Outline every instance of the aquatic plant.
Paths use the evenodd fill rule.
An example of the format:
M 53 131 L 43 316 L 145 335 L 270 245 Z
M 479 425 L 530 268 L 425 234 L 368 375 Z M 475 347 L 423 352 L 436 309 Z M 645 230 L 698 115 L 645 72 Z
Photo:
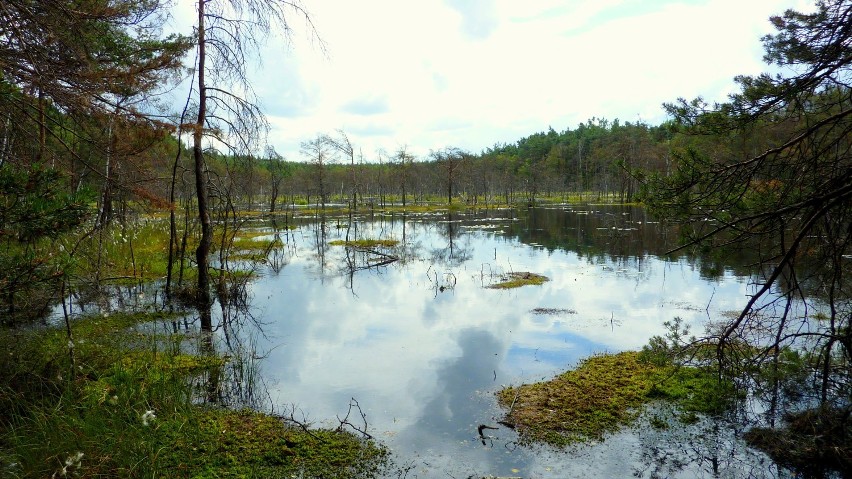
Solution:
M 545 276 L 529 272 L 511 272 L 502 277 L 500 282 L 487 286 L 489 289 L 509 289 L 516 288 L 528 285 L 540 285 L 550 280 Z

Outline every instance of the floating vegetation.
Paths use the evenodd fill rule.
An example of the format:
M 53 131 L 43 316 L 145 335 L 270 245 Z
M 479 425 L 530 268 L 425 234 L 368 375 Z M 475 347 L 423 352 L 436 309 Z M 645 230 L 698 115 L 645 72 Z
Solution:
M 577 314 L 577 311 L 572 309 L 550 308 L 539 307 L 531 310 L 531 313 L 541 315 L 560 315 Z
M 509 289 L 516 288 L 528 285 L 540 285 L 550 280 L 548 277 L 529 272 L 512 272 L 504 276 L 500 282 L 488 286 L 488 288 L 495 289 Z
M 673 400 L 682 410 L 692 414 L 683 416 L 694 418 L 696 412 L 713 412 L 724 406 L 725 388 L 720 386 L 713 372 L 691 367 L 676 367 L 670 363 L 663 365 L 645 360 L 644 354 L 635 351 L 589 357 L 575 369 L 564 373 L 548 381 L 506 388 L 498 392 L 498 403 L 507 410 L 505 423 L 515 428 L 525 442 L 544 442 L 557 446 L 592 440 L 597 440 L 633 422 L 646 404 L 654 400 Z
M 358 240 L 352 240 L 348 241 L 342 240 L 336 240 L 329 242 L 329 246 L 342 246 L 358 248 L 392 247 L 393 247 L 399 244 L 399 240 L 389 239 L 362 239 Z

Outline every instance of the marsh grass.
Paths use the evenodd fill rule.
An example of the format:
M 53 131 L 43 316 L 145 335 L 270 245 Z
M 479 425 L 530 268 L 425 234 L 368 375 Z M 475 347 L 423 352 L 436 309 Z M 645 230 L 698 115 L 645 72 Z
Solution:
M 124 226 L 114 223 L 83 238 L 77 245 L 68 244 L 65 249 L 69 251 L 75 250 L 73 261 L 74 276 L 87 280 L 97 278 L 102 281 L 120 282 L 124 281 L 151 280 L 166 276 L 169 235 L 167 219 L 147 218 Z M 189 244 L 186 251 L 194 246 Z
M 164 278 L 167 273 L 169 230 L 167 219 L 149 215 L 128 225 L 113 224 L 84 238 L 76 247 L 74 257 L 69 259 L 69 270 L 78 281 L 89 283 L 96 281 L 114 284 L 135 284 L 141 281 L 152 281 Z M 265 261 L 271 249 L 283 247 L 281 240 L 276 238 L 268 239 L 270 232 L 263 230 L 248 229 L 236 231 L 232 241 L 227 243 L 229 260 L 253 263 L 261 263 Z M 197 245 L 196 232 L 191 231 L 187 242 L 182 280 L 191 286 L 197 277 L 197 272 L 194 266 L 194 251 Z M 213 244 L 211 255 L 217 257 L 221 242 L 218 238 Z M 176 261 L 173 272 L 176 276 L 180 264 Z M 70 243 L 62 247 L 69 251 L 75 246 Z M 247 265 L 244 272 L 248 274 L 254 269 Z
M 712 371 L 690 367 L 677 367 L 672 364 L 661 365 L 645 360 L 640 352 L 623 352 L 589 357 L 576 368 L 547 381 L 505 388 L 498 392 L 498 400 L 501 406 L 507 409 L 506 422 L 517 429 L 522 439 L 528 442 L 545 442 L 558 447 L 591 440 L 601 440 L 604 436 L 632 423 L 651 401 L 664 400 L 674 402 L 687 419 L 697 413 L 716 414 L 727 405 L 725 392 L 730 387 L 719 383 Z
M 345 433 L 325 430 L 306 431 L 291 428 L 277 418 L 254 411 L 238 411 L 198 403 L 197 382 L 235 358 L 186 353 L 188 336 L 145 333 L 149 328 L 136 328 L 139 324 L 171 319 L 163 314 L 116 314 L 81 318 L 73 322 L 73 364 L 69 352 L 69 341 L 64 329 L 0 330 L 6 348 L 0 362 L 0 477 L 125 477 L 129 478 L 184 477 L 201 478 L 252 477 L 371 477 L 386 454 L 383 449 Z

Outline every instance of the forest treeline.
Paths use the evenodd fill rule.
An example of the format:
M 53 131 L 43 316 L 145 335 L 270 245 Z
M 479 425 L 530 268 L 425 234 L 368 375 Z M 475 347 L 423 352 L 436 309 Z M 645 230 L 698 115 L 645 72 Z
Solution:
M 239 155 L 208 147 L 204 155 L 212 187 L 246 210 L 273 212 L 287 204 L 325 205 L 331 203 L 358 207 L 434 203 L 464 203 L 478 206 L 528 204 L 544 199 L 563 201 L 571 199 L 633 201 L 640 190 L 639 171 L 669 174 L 673 166 L 673 154 L 696 147 L 697 139 L 681 132 L 674 122 L 652 125 L 594 118 L 573 128 L 534 133 L 509 144 L 497 144 L 474 153 L 451 146 L 416 157 L 407 148 L 363 154 L 342 130 L 305 140 L 301 151 L 284 157 L 270 148 L 260 155 Z M 40 127 L 33 117 L 16 118 L 3 124 L 3 162 L 7 169 L 51 168 L 65 180 L 63 190 L 70 194 L 88 193 L 88 203 L 97 210 L 101 221 L 110 221 L 116 211 L 164 210 L 193 199 L 193 179 L 187 146 L 176 139 L 175 129 L 164 124 L 147 123 L 117 126 L 108 147 L 88 131 L 83 131 L 59 109 L 47 108 L 45 114 L 52 122 L 64 124 L 71 141 L 48 137 L 40 149 L 30 134 Z M 743 136 L 731 144 L 728 137 L 699 139 L 702 147 L 709 145 L 727 155 L 746 156 L 773 144 L 771 138 L 750 138 Z M 170 185 L 174 168 L 177 180 L 177 204 L 170 200 Z M 10 152 L 18 143 L 26 146 L 29 151 Z M 109 124 L 101 126 L 100 134 L 108 134 Z M 182 161 L 175 162 L 180 148 Z

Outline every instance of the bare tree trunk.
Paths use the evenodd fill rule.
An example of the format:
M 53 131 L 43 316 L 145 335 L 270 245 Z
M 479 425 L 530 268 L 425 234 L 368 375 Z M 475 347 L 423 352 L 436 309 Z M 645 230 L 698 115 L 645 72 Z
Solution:
M 44 154 L 46 139 L 45 112 L 44 104 L 45 104 L 43 89 L 39 88 L 38 97 L 38 107 L 39 129 L 39 145 L 37 161 L 42 163 Z
M 173 166 L 170 187 L 169 238 L 169 245 L 166 282 L 165 287 L 165 293 L 168 298 L 171 294 L 171 287 L 173 268 L 175 257 L 175 251 L 177 248 L 177 239 L 176 218 L 175 211 L 176 207 L 175 200 L 175 191 L 177 170 L 182 148 L 180 142 L 180 126 L 178 132 L 178 151 Z
M 190 224 L 189 220 L 190 216 L 190 201 L 186 199 L 186 195 L 181 195 L 184 199 L 184 229 L 179 250 L 179 265 L 177 285 L 180 289 L 183 285 L 183 275 L 185 267 L 186 250 L 187 246 Z M 184 189 L 186 184 L 182 178 L 182 183 L 184 183 Z
M 100 207 L 96 224 L 98 228 L 103 228 L 110 223 L 113 217 L 112 196 L 112 167 L 113 145 L 112 139 L 113 133 L 113 125 L 115 116 L 113 114 L 109 120 L 107 132 L 107 143 L 104 185 L 101 195 Z
M 191 97 L 191 87 L 185 105 L 183 109 L 177 129 L 177 151 L 173 165 L 170 186 L 170 216 L 169 214 L 170 233 L 166 283 L 165 288 L 165 293 L 168 298 L 171 294 L 171 286 L 175 256 L 178 245 L 175 211 L 177 207 L 176 203 L 175 192 L 177 176 L 177 172 L 182 154 L 183 147 L 182 142 L 183 129 L 186 115 Z
M 7 110 L 6 114 L 6 118 L 4 126 L 4 133 L 2 143 L 0 146 L 0 167 L 2 167 L 8 155 L 8 153 L 11 149 L 11 134 L 10 130 L 11 126 L 11 112 Z
M 201 329 L 207 331 L 212 330 L 210 311 L 211 304 L 209 258 L 213 234 L 208 202 L 208 194 L 202 145 L 203 133 L 206 117 L 207 96 L 205 78 L 206 45 L 205 40 L 205 1 L 198 1 L 198 8 L 198 77 L 199 99 L 197 120 L 193 134 L 193 151 L 197 204 L 201 229 L 201 238 L 196 251 L 196 257 L 198 273 L 198 284 L 197 298 L 201 320 Z

